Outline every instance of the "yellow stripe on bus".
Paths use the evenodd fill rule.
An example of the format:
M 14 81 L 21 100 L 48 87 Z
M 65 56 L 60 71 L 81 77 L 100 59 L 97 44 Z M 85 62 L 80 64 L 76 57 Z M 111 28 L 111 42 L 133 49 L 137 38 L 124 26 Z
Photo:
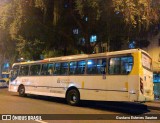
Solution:
M 137 74 L 142 75 L 143 73 L 142 65 L 141 56 L 141 52 L 137 52 L 133 54 L 132 53 L 133 58 L 134 58 L 132 71 L 131 71 L 130 75 L 139 75 Z
M 128 82 L 125 82 L 125 87 L 128 92 Z

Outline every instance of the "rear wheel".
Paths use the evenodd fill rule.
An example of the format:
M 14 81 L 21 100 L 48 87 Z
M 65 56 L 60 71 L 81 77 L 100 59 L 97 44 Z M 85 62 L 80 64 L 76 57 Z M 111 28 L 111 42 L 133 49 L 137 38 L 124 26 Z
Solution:
M 19 92 L 19 96 L 23 97 L 26 96 L 25 91 L 25 90 L 24 86 L 20 86 L 18 92 Z
M 67 94 L 66 99 L 68 103 L 69 104 L 73 106 L 78 105 L 80 101 L 80 95 L 78 91 L 79 90 L 73 89 L 71 90 L 69 90 Z

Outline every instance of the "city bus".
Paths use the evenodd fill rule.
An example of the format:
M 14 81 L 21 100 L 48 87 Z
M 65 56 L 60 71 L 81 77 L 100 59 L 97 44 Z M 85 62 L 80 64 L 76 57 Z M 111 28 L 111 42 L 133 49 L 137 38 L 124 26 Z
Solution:
M 79 105 L 80 100 L 113 101 L 124 101 L 139 102 L 150 101 L 154 100 L 153 83 L 152 60 L 148 53 L 140 49 L 131 49 L 129 50 L 124 50 L 120 51 L 108 52 L 96 54 L 84 54 L 67 56 L 51 58 L 43 59 L 45 60 L 27 62 L 15 63 L 13 64 L 11 74 L 11 80 L 9 84 L 9 91 L 14 92 L 18 92 L 20 96 L 25 96 L 28 94 L 48 96 L 58 97 L 65 98 L 69 105 Z

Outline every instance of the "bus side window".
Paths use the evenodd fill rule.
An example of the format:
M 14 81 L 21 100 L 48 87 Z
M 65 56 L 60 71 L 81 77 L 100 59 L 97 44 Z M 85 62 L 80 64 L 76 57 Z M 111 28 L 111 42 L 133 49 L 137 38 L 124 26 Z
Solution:
M 20 69 L 19 76 L 28 76 L 29 70 L 29 66 L 21 66 Z
M 131 56 L 122 56 L 124 57 L 120 57 L 110 58 L 109 63 L 109 74 L 118 75 L 118 74 L 120 75 L 123 74 L 121 75 L 126 75 L 130 73 L 132 69 L 133 63 L 133 57 Z
M 48 64 L 42 64 L 41 75 L 48 75 Z
M 131 72 L 133 65 L 133 57 L 131 56 L 127 57 L 129 56 L 125 57 L 121 57 L 121 74 L 129 74 Z
M 69 74 L 72 75 L 76 74 L 77 66 L 77 62 L 75 61 L 71 62 L 70 63 L 70 69 Z
M 109 74 L 120 74 L 120 58 L 118 57 L 114 58 L 110 58 L 109 63 Z
M 64 62 L 62 63 L 61 64 L 61 75 L 67 75 L 68 73 L 68 65 L 69 67 L 68 62 Z
M 53 74 L 56 75 L 60 75 L 60 71 L 61 63 L 55 63 L 54 67 L 54 71 Z
M 77 67 L 76 74 L 84 74 L 85 72 L 86 61 L 84 60 L 80 61 L 78 61 Z
M 88 60 L 87 65 L 87 74 L 106 74 L 106 59 L 104 58 L 100 59 L 92 59 Z
M 40 75 L 40 70 L 41 66 L 39 65 L 31 65 L 30 70 L 30 75 L 36 76 L 34 75 Z
M 90 59 L 89 61 L 88 59 L 87 66 L 87 74 L 97 74 L 97 59 Z

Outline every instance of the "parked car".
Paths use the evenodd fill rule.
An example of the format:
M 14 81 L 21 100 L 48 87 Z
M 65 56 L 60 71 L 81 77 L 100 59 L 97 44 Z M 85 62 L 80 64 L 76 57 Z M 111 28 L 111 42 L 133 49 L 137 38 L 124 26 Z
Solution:
M 2 79 L 0 79 L 0 88 L 3 87 L 8 87 L 8 85 L 6 81 Z

